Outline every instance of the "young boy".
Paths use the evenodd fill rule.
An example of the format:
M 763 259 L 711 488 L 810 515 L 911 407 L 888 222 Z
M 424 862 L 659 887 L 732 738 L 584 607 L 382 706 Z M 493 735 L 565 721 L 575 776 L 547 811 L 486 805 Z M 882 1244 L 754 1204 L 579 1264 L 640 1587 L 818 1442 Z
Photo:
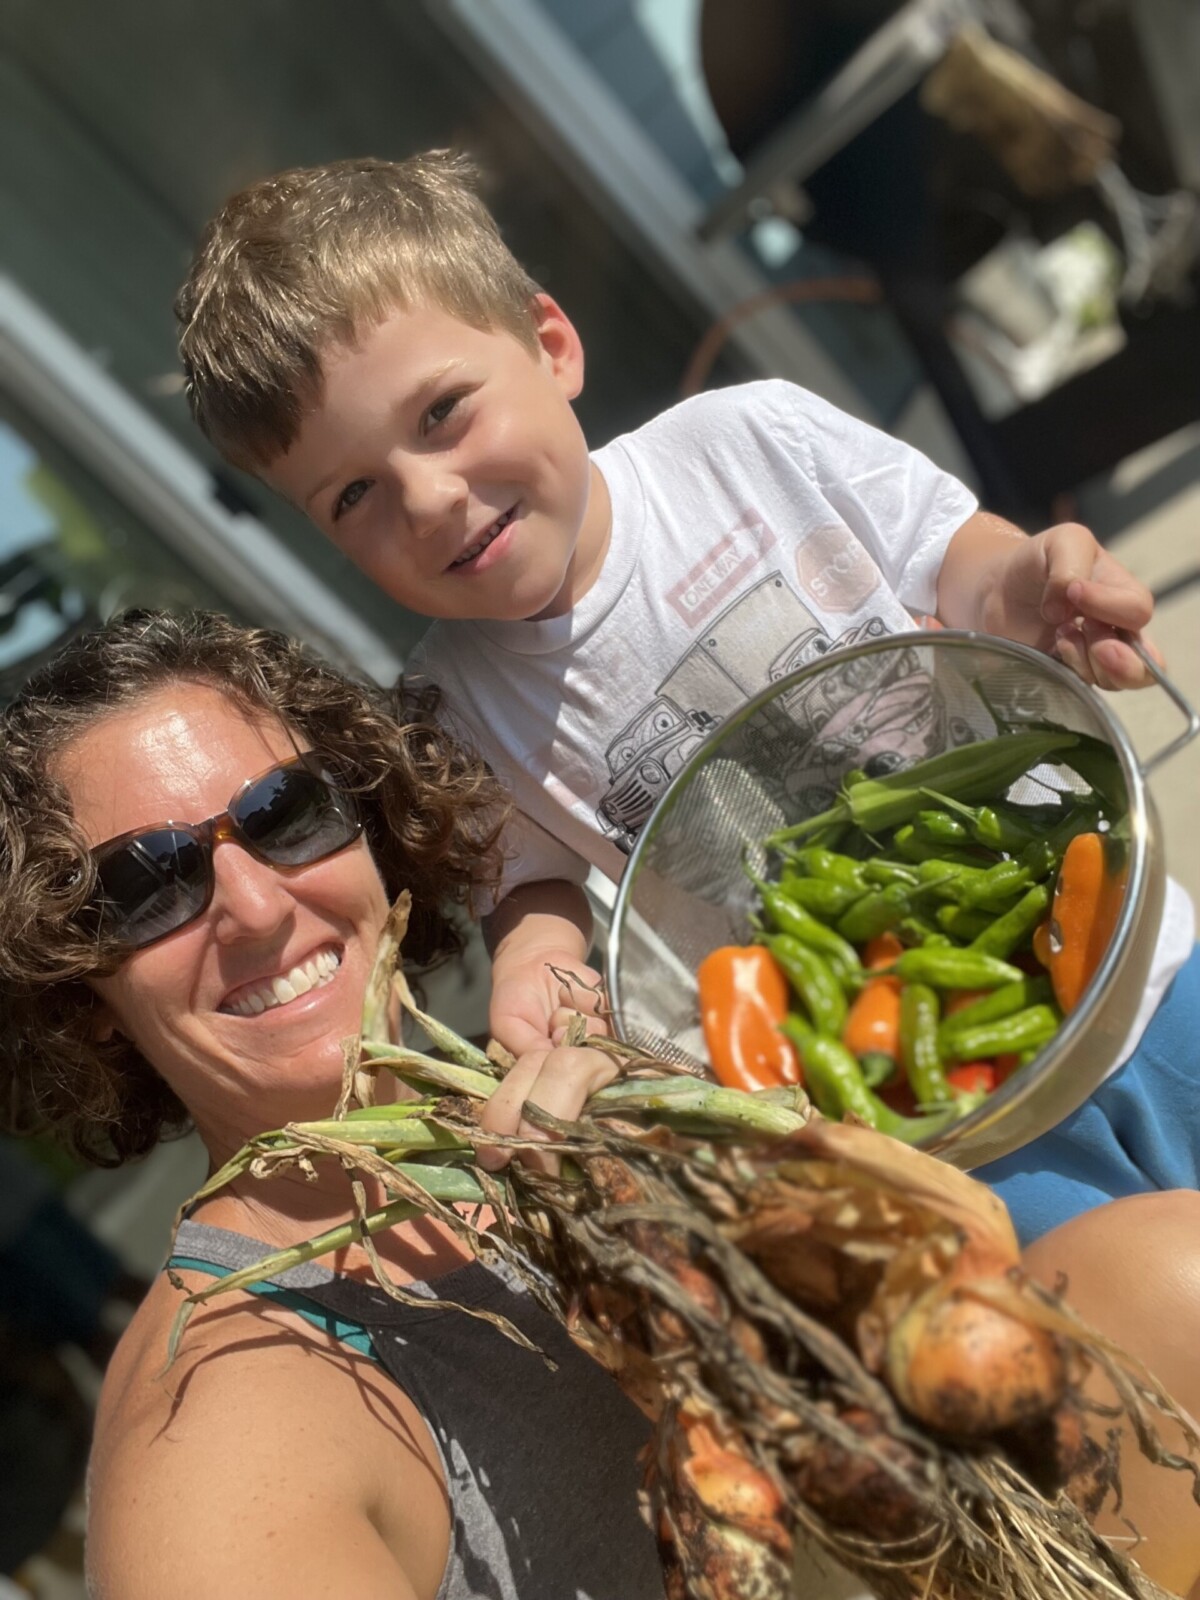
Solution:
M 1142 686 L 1144 668 L 1115 630 L 1139 631 L 1151 618 L 1151 595 L 1080 526 L 1064 523 L 1032 538 L 979 509 L 971 493 L 916 452 L 787 382 L 767 381 L 698 396 L 590 456 L 571 404 L 583 385 L 583 351 L 573 324 L 510 256 L 462 160 L 436 153 L 401 163 L 355 161 L 281 174 L 234 197 L 209 227 L 177 305 L 191 403 L 199 425 L 225 455 L 284 493 L 396 601 L 437 621 L 410 668 L 442 686 L 448 716 L 511 786 L 519 810 L 502 898 L 487 920 L 494 965 L 490 1027 L 517 1054 L 551 1041 L 564 997 L 550 967 L 584 970 L 592 927 L 582 884 L 590 863 L 615 878 L 663 782 L 705 731 L 776 676 L 842 643 L 911 627 L 914 614 L 1006 636 L 1057 654 L 1087 681 L 1109 688 Z M 1150 981 L 1150 1009 L 1192 950 L 1191 903 L 1173 891 Z M 1119 1178 L 1134 1189 L 1193 1182 L 1194 1159 Z

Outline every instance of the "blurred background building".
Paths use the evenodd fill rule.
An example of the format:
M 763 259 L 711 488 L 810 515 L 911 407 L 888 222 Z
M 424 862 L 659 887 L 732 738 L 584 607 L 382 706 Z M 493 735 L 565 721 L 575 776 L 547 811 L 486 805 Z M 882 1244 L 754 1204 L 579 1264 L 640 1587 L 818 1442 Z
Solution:
M 288 507 L 218 462 L 190 422 L 178 377 L 171 303 L 204 222 L 234 189 L 281 166 L 450 145 L 468 148 L 487 171 L 489 199 L 516 254 L 577 321 L 590 357 L 580 416 L 594 445 L 639 424 L 691 389 L 768 374 L 788 377 L 918 445 L 1027 526 L 1078 513 L 1158 590 L 1173 669 L 1196 693 L 1196 514 L 1200 509 L 1200 224 L 1200 11 L 1192 0 L 435 0 L 206 0 L 0 0 L 0 695 L 72 632 L 130 604 L 209 605 L 291 629 L 384 680 L 393 676 L 425 624 L 384 599 Z M 186 1143 L 125 1176 L 52 1174 L 65 1203 L 114 1250 L 121 1274 L 155 1271 L 173 1204 L 197 1179 L 199 1156 Z M 80 1417 L 68 1394 L 95 1381 L 96 1361 L 73 1354 L 61 1393 L 34 1359 L 0 1411 L 0 1472 L 21 1473 L 21 1441 L 58 1415 L 62 1448 L 45 1454 L 47 1502 L 68 1501 L 78 1473 Z M 0 1545 L 4 1567 L 39 1596 L 79 1594 L 71 1513 L 50 1550 L 32 1512 Z M 444 994 L 447 1016 L 478 1015 L 485 980 L 477 956 Z M 1189 785 L 1172 766 L 1167 839 L 1182 838 Z M 1170 708 L 1142 719 L 1151 745 L 1171 726 Z M 1200 885 L 1195 842 L 1171 868 Z M 16 1504 L 0 1487 L 0 1519 Z

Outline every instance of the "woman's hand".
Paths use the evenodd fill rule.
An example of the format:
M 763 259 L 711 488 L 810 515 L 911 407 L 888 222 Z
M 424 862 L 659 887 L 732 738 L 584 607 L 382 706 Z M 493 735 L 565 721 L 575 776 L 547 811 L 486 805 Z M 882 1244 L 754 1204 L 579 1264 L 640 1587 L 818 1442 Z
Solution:
M 523 1115 L 527 1101 L 563 1121 L 576 1120 L 591 1094 L 618 1078 L 621 1067 L 606 1052 L 574 1046 L 532 1050 L 524 1054 L 492 1095 L 480 1117 L 481 1124 L 488 1132 L 551 1143 L 554 1136 L 536 1126 Z M 504 1148 L 480 1146 L 477 1157 L 480 1167 L 493 1171 L 501 1169 L 511 1158 L 512 1152 Z M 557 1174 L 558 1157 L 536 1151 L 521 1151 L 519 1157 L 536 1170 Z

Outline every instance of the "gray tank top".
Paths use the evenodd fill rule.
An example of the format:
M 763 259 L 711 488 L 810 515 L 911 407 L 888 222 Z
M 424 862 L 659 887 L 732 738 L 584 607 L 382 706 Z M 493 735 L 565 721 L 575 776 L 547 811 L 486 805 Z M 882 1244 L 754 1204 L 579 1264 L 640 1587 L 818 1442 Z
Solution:
M 376 1287 L 333 1274 L 316 1262 L 294 1267 L 255 1289 L 376 1359 L 418 1407 L 438 1450 L 452 1506 L 452 1545 L 436 1600 L 664 1600 L 663 1580 L 654 1540 L 637 1510 L 638 1454 L 650 1435 L 647 1422 L 609 1376 L 574 1344 L 506 1269 L 474 1262 L 428 1284 L 409 1285 L 411 1292 L 499 1313 L 510 1320 L 556 1363 L 556 1371 L 483 1320 L 448 1309 L 399 1304 Z M 185 1220 L 178 1230 L 171 1263 L 223 1275 L 261 1259 L 272 1247 L 236 1233 Z

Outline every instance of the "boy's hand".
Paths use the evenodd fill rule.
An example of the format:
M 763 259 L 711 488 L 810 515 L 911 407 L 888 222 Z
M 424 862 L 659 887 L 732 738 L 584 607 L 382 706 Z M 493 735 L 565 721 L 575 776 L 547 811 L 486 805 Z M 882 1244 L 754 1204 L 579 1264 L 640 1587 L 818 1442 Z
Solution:
M 609 1031 L 604 1019 L 595 1014 L 598 996 L 582 985 L 599 986 L 600 975 L 580 961 L 572 951 L 540 948 L 518 967 L 507 962 L 494 981 L 489 1010 L 489 1028 L 492 1035 L 518 1058 L 533 1050 L 546 1049 L 560 1042 L 573 1013 L 582 1012 L 589 1017 L 586 1031 L 590 1034 L 605 1034 Z M 568 986 L 552 973 L 551 967 L 580 978 L 581 983 Z
M 600 977 L 586 962 L 591 943 L 591 916 L 586 897 L 578 885 L 548 879 L 516 887 L 485 920 L 484 931 L 493 958 L 492 991 L 488 1025 L 493 1036 L 518 1058 L 533 1049 L 547 1049 L 560 1042 L 573 1012 L 589 1014 L 588 1033 L 608 1033 L 604 1020 L 596 1015 L 599 997 L 585 986 L 599 987 Z M 551 969 L 580 978 L 581 983 L 566 985 Z
M 620 1065 L 604 1052 L 576 1047 L 543 1049 L 526 1052 L 489 1099 L 479 1119 L 488 1132 L 537 1140 L 550 1140 L 549 1135 L 523 1117 L 526 1101 L 562 1120 L 575 1120 L 592 1093 L 619 1077 Z M 504 1149 L 481 1146 L 478 1153 L 479 1164 L 488 1170 L 500 1170 L 511 1157 Z M 556 1157 L 528 1151 L 521 1154 L 521 1159 L 538 1170 L 556 1172 L 558 1164 Z
M 1087 683 L 1110 690 L 1146 687 L 1154 680 L 1120 633 L 1137 634 L 1151 621 L 1154 600 L 1148 589 L 1100 546 L 1088 528 L 1064 522 L 1030 538 L 999 518 L 978 512 L 957 532 L 948 550 L 938 585 L 939 617 L 950 626 L 975 628 L 1030 645 L 1058 657 Z

